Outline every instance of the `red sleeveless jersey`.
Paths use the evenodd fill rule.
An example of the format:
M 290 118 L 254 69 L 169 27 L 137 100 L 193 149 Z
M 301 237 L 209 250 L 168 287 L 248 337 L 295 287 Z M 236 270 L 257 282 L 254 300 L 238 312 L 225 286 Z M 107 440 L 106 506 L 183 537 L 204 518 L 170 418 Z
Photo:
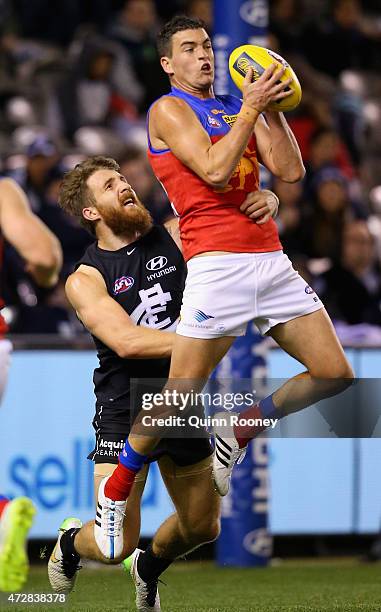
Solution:
M 226 188 L 220 189 L 214 188 L 208 185 L 190 169 L 173 155 L 170 149 L 160 151 L 153 148 L 148 137 L 149 146 L 148 157 L 154 172 L 164 188 L 176 213 L 180 218 L 180 230 L 185 261 L 193 256 L 210 251 L 245 252 L 268 252 L 282 249 L 277 228 L 273 218 L 263 225 L 256 224 L 238 209 L 249 192 L 259 190 L 259 173 L 256 148 L 256 141 L 253 134 L 244 153 Z M 229 95 L 206 99 L 199 99 L 173 87 L 170 96 L 181 97 L 191 106 L 213 143 L 222 138 L 236 119 L 242 103 L 238 98 Z

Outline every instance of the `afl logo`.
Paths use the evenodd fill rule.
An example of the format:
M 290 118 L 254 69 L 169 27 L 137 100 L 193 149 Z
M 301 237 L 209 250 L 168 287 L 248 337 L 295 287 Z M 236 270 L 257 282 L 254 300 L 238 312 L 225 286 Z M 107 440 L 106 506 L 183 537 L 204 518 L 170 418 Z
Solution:
M 120 294 L 127 291 L 132 287 L 134 283 L 134 279 L 131 277 L 127 276 L 123 276 L 114 281 L 114 287 L 113 294 L 116 295 Z
M 156 271 L 160 270 L 166 266 L 168 261 L 166 257 L 162 256 L 156 256 L 147 262 L 146 267 L 148 270 L 152 271 Z
M 221 127 L 221 123 L 214 117 L 208 116 L 207 119 L 209 125 L 214 128 L 219 128 Z

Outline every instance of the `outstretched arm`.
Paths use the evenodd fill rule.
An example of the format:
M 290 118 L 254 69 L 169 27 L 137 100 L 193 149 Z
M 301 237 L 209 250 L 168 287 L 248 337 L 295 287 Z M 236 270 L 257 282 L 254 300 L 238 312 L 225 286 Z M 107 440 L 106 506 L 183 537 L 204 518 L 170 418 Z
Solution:
M 125 311 L 108 293 L 102 275 L 94 268 L 82 265 L 68 279 L 66 283 L 66 294 L 77 315 L 89 332 L 94 335 L 122 358 L 139 359 L 170 357 L 175 333 L 162 331 L 136 325 Z
M 25 194 L 15 181 L 9 178 L 0 180 L 0 228 L 5 238 L 17 251 L 26 262 L 26 268 L 39 286 L 46 287 L 51 287 L 57 282 L 62 263 L 62 251 L 59 241 L 49 229 L 31 210 Z

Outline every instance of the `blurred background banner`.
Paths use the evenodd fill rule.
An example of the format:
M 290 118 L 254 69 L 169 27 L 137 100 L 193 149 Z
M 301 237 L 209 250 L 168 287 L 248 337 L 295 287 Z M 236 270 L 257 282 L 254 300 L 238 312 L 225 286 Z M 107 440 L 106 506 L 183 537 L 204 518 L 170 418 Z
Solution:
M 269 15 L 268 0 L 214 0 L 214 20 L 213 41 L 215 56 L 215 90 L 218 95 L 228 94 L 241 95 L 229 76 L 228 61 L 231 51 L 238 46 L 248 43 L 262 46 L 266 46 Z
M 244 459 L 233 471 L 230 490 L 222 500 L 221 521 L 221 533 L 217 543 L 217 563 L 221 566 L 248 567 L 256 566 L 265 567 L 270 561 L 272 554 L 272 537 L 269 530 L 269 517 L 270 503 L 269 494 L 268 443 L 266 437 L 256 438 L 250 445 Z
M 94 412 L 94 399 L 90 372 L 97 361 L 94 351 L 53 350 L 16 351 L 13 355 L 9 383 L 0 413 L 0 445 L 2 452 L 0 467 L 0 492 L 11 497 L 28 494 L 39 509 L 31 537 L 53 538 L 60 523 L 65 516 L 77 514 L 85 521 L 93 518 L 93 464 L 86 458 L 95 443 L 91 423 Z M 262 440 L 253 445 L 245 462 L 234 470 L 233 494 L 224 501 L 223 520 L 231 516 L 234 508 L 243 513 L 244 523 L 226 531 L 236 537 L 238 528 L 243 540 L 246 534 L 261 528 L 255 550 L 264 544 L 265 507 L 268 514 L 268 526 L 272 535 L 303 534 L 362 534 L 378 532 L 381 491 L 378 467 L 381 461 L 380 439 L 290 438 L 269 438 L 268 443 L 268 457 Z M 142 520 L 142 536 L 152 535 L 161 521 L 173 512 L 172 507 L 156 466 L 152 464 L 143 503 Z M 302 367 L 280 350 L 274 349 L 268 352 L 268 374 L 274 379 L 300 372 Z M 353 350 L 346 352 L 359 373 L 379 375 L 381 350 Z M 252 507 L 256 499 L 261 505 L 260 526 L 253 527 Z M 241 545 L 239 565 L 243 564 L 249 553 Z M 230 543 L 229 558 L 224 551 L 225 564 L 234 552 Z M 268 473 L 269 490 L 264 486 Z
M 217 563 L 222 566 L 266 566 L 271 557 L 272 547 L 272 539 L 268 530 L 269 494 L 268 454 L 267 439 L 262 437 L 250 444 L 244 460 L 234 468 L 230 491 L 222 500 L 221 533 L 217 543 Z M 234 344 L 213 373 L 213 378 L 219 391 L 225 393 L 240 393 L 254 389 L 258 400 L 266 396 L 266 391 L 268 339 L 259 335 L 254 325 L 249 324 L 245 336 L 237 338 Z
M 58 526 L 66 516 L 79 515 L 83 521 L 91 520 L 94 515 L 93 473 L 94 464 L 86 457 L 94 447 L 94 437 L 91 424 L 94 414 L 94 399 L 91 376 L 97 360 L 94 351 L 15 351 L 8 386 L 4 399 L 3 409 L 0 413 L 0 445 L 2 454 L 0 468 L 0 491 L 11 498 L 24 495 L 32 499 L 38 510 L 31 535 L 38 538 L 54 538 Z M 143 499 L 142 536 L 152 535 L 160 522 L 172 512 L 172 506 L 161 479 L 157 465 L 152 464 Z

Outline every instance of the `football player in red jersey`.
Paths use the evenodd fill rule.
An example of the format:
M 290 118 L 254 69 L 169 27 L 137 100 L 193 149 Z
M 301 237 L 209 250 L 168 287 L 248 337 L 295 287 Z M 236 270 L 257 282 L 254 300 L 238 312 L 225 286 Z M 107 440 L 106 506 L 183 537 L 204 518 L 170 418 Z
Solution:
M 289 95 L 287 82 L 279 83 L 283 71 L 271 65 L 254 83 L 252 69 L 248 70 L 243 87 L 243 101 L 234 96 L 216 96 L 213 89 L 214 63 L 212 43 L 201 21 L 176 16 L 160 33 L 158 43 L 162 67 L 169 77 L 172 92 L 153 103 L 148 116 L 149 158 L 156 175 L 163 185 L 174 208 L 180 218 L 180 230 L 188 271 L 179 324 L 173 348 L 168 390 L 199 391 L 236 337 L 245 333 L 247 323 L 253 319 L 261 333 L 271 336 L 282 348 L 305 366 L 305 372 L 291 379 L 275 392 L 241 414 L 239 423 L 217 432 L 214 462 L 214 478 L 221 496 L 227 493 L 233 466 L 242 456 L 249 441 L 265 428 L 247 428 L 245 424 L 250 419 L 280 418 L 339 392 L 351 385 L 353 373 L 322 303 L 317 295 L 294 269 L 281 247 L 276 227 L 267 206 L 244 202 L 248 192 L 258 188 L 258 160 L 273 174 L 287 183 L 302 180 L 305 171 L 298 146 L 283 114 L 268 110 L 268 105 Z M 115 501 L 127 498 L 135 473 L 157 441 L 154 436 L 130 436 L 121 455 L 119 465 L 105 486 L 105 496 Z M 163 415 L 175 413 L 175 406 L 166 404 L 162 411 Z

